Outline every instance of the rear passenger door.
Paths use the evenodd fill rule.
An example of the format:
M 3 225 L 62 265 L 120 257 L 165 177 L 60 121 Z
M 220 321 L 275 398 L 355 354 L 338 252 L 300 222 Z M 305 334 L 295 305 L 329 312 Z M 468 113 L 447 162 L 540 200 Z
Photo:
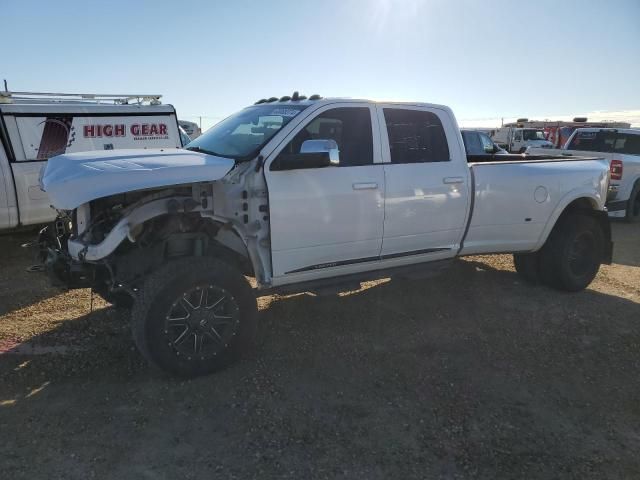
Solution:
M 382 259 L 406 256 L 421 256 L 443 258 L 455 255 L 462 239 L 466 218 L 469 208 L 469 173 L 460 136 L 449 112 L 438 108 L 378 105 L 378 114 L 381 130 L 385 177 L 385 210 L 383 243 L 381 253 Z

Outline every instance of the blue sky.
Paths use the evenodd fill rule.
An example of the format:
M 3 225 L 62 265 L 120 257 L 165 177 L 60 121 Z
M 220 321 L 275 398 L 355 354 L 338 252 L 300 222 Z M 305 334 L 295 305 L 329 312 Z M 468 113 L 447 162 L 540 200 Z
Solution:
M 640 0 L 581 1 L 571 0 L 508 1 L 432 0 L 213 1 L 114 0 L 103 2 L 64 0 L 2 0 L 2 12 L 0 78 L 6 78 L 12 90 L 118 93 L 160 93 L 178 109 L 180 117 L 205 116 L 205 125 L 263 97 L 289 94 L 295 90 L 331 96 L 422 101 L 447 104 L 453 108 L 459 119 L 480 119 L 500 117 L 570 115 L 594 111 L 640 110 Z

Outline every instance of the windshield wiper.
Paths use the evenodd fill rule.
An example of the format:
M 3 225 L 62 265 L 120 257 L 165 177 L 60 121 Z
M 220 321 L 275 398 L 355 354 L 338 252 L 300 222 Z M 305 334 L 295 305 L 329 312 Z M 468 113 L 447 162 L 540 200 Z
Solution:
M 190 147 L 186 147 L 186 150 L 197 152 L 220 157 L 226 158 L 235 159 L 235 157 L 228 155 L 224 155 L 219 153 L 204 149 L 198 146 L 192 146 Z

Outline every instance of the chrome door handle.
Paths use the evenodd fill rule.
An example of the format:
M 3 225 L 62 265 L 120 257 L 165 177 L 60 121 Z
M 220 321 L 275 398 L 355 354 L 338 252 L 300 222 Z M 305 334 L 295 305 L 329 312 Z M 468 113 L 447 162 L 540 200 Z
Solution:
M 464 178 L 462 177 L 444 177 L 443 179 L 443 183 L 446 184 L 459 184 L 464 183 Z
M 359 190 L 376 189 L 378 188 L 378 184 L 374 182 L 369 182 L 371 183 L 353 183 L 352 186 L 354 190 Z

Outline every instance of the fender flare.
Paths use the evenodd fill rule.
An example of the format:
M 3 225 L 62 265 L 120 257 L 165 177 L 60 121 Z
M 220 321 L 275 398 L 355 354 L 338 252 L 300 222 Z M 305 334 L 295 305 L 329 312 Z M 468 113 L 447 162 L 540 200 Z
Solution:
M 565 211 L 569 205 L 578 200 L 584 199 L 589 200 L 592 211 L 604 211 L 604 200 L 595 192 L 593 188 L 581 187 L 569 192 L 560 200 L 549 218 L 539 238 L 533 251 L 537 251 L 543 246 L 556 224 L 558 220 Z

